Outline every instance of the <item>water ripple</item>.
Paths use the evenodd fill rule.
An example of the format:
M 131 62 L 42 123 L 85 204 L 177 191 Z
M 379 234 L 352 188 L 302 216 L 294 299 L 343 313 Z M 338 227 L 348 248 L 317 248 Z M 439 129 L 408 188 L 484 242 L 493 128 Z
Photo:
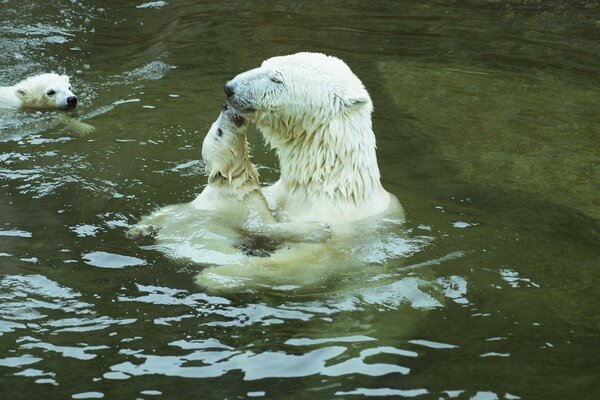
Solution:
M 42 333 L 88 332 L 105 329 L 111 326 L 126 325 L 134 323 L 137 319 L 129 318 L 122 318 L 114 319 L 107 316 L 98 316 L 92 304 L 81 300 L 81 294 L 60 285 L 44 276 L 38 275 L 8 275 L 0 279 L 0 334 L 13 332 L 21 330 L 29 332 Z M 29 350 L 36 349 L 42 349 L 80 355 L 86 357 L 82 352 L 99 349 L 101 347 L 87 347 L 79 349 L 68 347 L 56 347 L 48 343 L 38 343 L 41 341 L 32 337 L 21 338 L 20 342 L 26 341 L 31 343 L 25 344 L 20 344 L 20 348 Z
M 356 374 L 372 376 L 380 376 L 392 373 L 408 374 L 411 369 L 398 365 L 366 362 L 367 358 L 384 354 L 405 354 L 394 349 L 385 347 L 369 349 L 361 352 L 358 356 L 339 362 L 335 362 L 342 354 L 346 353 L 348 349 L 342 346 L 329 346 L 310 351 L 304 354 L 298 355 L 269 351 L 258 353 L 251 351 L 232 351 L 227 348 L 223 351 L 223 346 L 218 346 L 207 349 L 212 351 L 197 350 L 181 356 L 161 356 L 142 354 L 134 355 L 141 363 L 126 362 L 112 366 L 111 371 L 133 376 L 158 374 L 172 376 L 201 378 L 222 376 L 230 371 L 239 370 L 244 374 L 244 379 L 249 381 L 270 378 L 284 378 L 301 377 L 314 375 L 337 376 Z M 203 366 L 190 366 L 199 362 Z

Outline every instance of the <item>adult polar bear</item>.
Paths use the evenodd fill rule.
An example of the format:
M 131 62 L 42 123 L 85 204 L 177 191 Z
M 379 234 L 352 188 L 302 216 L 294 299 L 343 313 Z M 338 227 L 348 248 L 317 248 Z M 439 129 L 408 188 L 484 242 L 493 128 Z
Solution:
M 72 91 L 71 84 L 68 76 L 51 73 L 46 73 L 27 78 L 13 86 L 4 87 L 0 87 L 0 109 L 71 109 L 76 107 L 77 103 L 77 98 Z
M 274 185 L 263 189 L 271 208 L 283 211 L 285 218 L 298 222 L 318 221 L 334 226 L 389 212 L 402 217 L 402 209 L 396 197 L 382 188 L 376 154 L 376 143 L 371 121 L 372 101 L 363 84 L 342 60 L 322 54 L 302 52 L 293 55 L 273 57 L 263 62 L 260 67 L 241 73 L 225 85 L 228 103 L 240 113 L 255 123 L 262 132 L 267 143 L 276 150 L 280 161 L 281 177 Z

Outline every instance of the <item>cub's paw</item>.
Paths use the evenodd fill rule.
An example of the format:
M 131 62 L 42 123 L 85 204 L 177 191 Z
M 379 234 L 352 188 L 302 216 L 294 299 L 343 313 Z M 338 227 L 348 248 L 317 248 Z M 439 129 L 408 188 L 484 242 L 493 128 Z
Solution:
M 73 131 L 73 133 L 80 135 L 88 135 L 95 131 L 95 127 L 94 126 L 75 119 L 73 119 L 67 124 L 67 128 Z

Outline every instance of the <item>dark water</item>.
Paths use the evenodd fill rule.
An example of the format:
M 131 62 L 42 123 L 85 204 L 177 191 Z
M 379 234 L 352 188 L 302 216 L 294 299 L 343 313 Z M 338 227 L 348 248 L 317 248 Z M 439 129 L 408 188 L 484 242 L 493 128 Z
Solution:
M 21 113 L 0 115 L 0 397 L 8 399 L 123 398 L 274 398 L 317 399 L 375 397 L 440 399 L 597 399 L 600 395 L 600 165 L 598 100 L 600 96 L 600 7 L 594 2 L 551 1 L 305 2 L 168 2 L 80 1 L 47 3 L 10 0 L 0 2 L 0 83 L 9 85 L 31 74 L 52 70 L 70 74 L 81 103 L 75 115 L 97 129 L 82 135 L 52 114 Z M 408 220 L 399 230 L 413 244 L 404 257 L 337 276 L 297 291 L 269 290 L 223 295 L 206 293 L 194 284 L 194 276 L 204 266 L 178 263 L 124 236 L 125 228 L 158 206 L 191 200 L 205 182 L 200 155 L 202 139 L 224 99 L 221 85 L 235 74 L 258 65 L 264 58 L 303 50 L 320 51 L 343 58 L 368 87 L 375 104 L 374 122 L 384 186 L 402 200 Z M 277 178 L 276 159 L 253 133 L 254 157 L 266 184 Z

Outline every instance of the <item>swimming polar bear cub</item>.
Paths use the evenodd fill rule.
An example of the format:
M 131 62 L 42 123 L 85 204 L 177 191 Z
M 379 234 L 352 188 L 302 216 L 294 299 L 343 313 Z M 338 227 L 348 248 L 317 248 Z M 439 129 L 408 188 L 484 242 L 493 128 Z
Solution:
M 76 107 L 77 103 L 77 97 L 72 91 L 71 83 L 68 76 L 51 73 L 47 73 L 30 77 L 20 82 L 13 86 L 5 87 L 0 87 L 0 108 L 9 109 L 38 109 L 42 110 L 63 109 L 72 109 Z
M 331 235 L 330 227 L 321 223 L 278 222 L 271 212 L 261 191 L 258 172 L 250 160 L 246 136 L 247 124 L 243 117 L 237 114 L 230 107 L 226 107 L 212 126 L 203 141 L 202 156 L 205 162 L 208 185 L 192 202 L 164 207 L 145 217 L 127 232 L 133 238 L 155 232 L 158 248 L 174 258 L 185 258 L 200 263 L 223 264 L 241 261 L 245 256 L 267 256 L 269 252 L 276 249 L 279 242 L 318 242 L 328 239 Z
M 396 197 L 382 188 L 376 154 L 376 143 L 371 121 L 372 103 L 369 95 L 362 83 L 341 59 L 318 53 L 299 53 L 267 59 L 260 67 L 239 74 L 224 87 L 230 105 L 258 126 L 268 144 L 277 151 L 281 170 L 281 177 L 273 186 L 262 189 L 272 209 L 281 209 L 291 221 L 319 221 L 333 225 L 355 221 L 384 213 L 391 213 L 403 218 L 402 209 Z

